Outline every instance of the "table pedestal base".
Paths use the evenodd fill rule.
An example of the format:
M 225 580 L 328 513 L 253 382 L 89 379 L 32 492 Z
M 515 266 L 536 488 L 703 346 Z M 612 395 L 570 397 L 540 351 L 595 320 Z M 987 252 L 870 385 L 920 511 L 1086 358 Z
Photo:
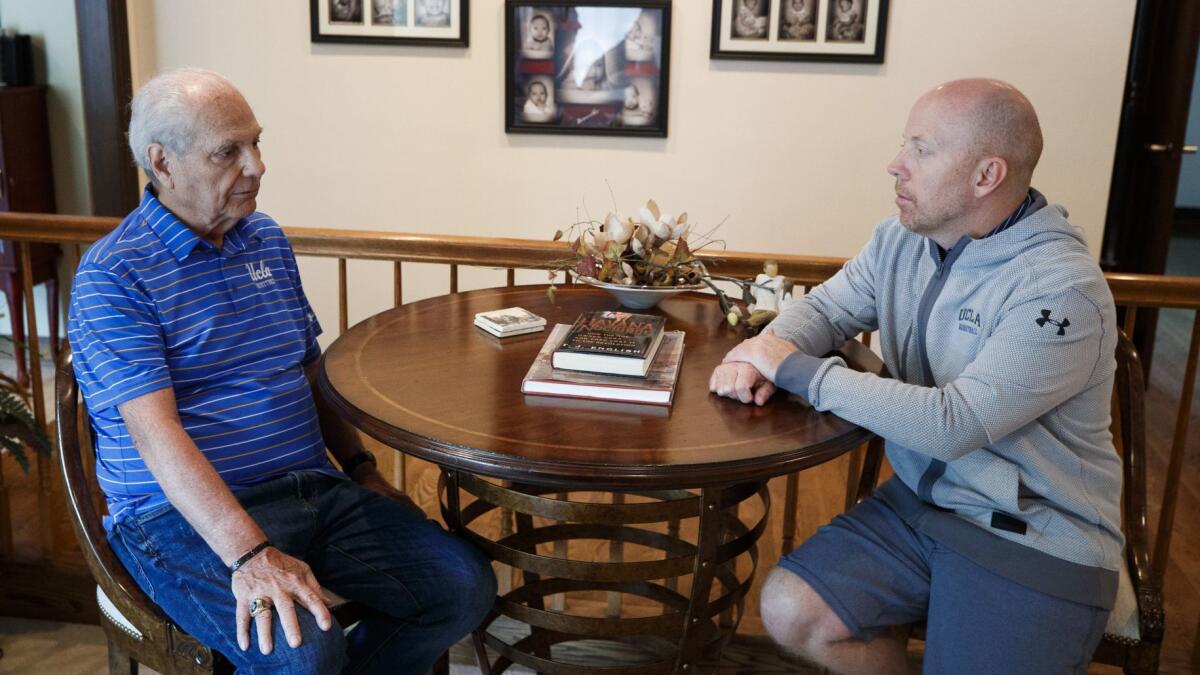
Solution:
M 522 572 L 522 584 L 497 598 L 494 610 L 474 636 L 484 672 L 498 674 L 516 663 L 548 675 L 598 673 L 641 675 L 703 672 L 705 664 L 715 664 L 742 617 L 745 597 L 757 567 L 757 541 L 768 523 L 769 495 L 765 481 L 687 490 L 613 492 L 613 503 L 571 501 L 563 489 L 523 485 L 503 486 L 464 472 L 445 470 L 438 485 L 443 515 L 451 530 L 481 546 L 493 559 Z M 586 640 L 634 645 L 646 657 L 636 663 L 582 663 L 562 660 L 554 646 Z M 547 599 L 560 593 L 572 599 L 606 593 L 609 602 L 603 616 L 588 616 L 569 611 L 582 602 L 568 602 L 561 610 L 547 609 Z M 515 515 L 516 532 L 495 538 L 486 535 L 480 518 L 496 509 Z M 529 626 L 528 636 L 509 642 L 488 630 L 501 615 Z M 580 548 L 584 540 L 608 541 L 609 561 L 571 558 L 572 548 Z M 762 501 L 762 516 L 750 526 L 740 519 L 738 505 L 756 496 Z M 655 559 L 624 560 L 625 546 L 662 551 Z M 494 663 L 488 663 L 483 644 L 499 655 Z M 623 608 L 623 599 L 633 596 L 643 599 Z

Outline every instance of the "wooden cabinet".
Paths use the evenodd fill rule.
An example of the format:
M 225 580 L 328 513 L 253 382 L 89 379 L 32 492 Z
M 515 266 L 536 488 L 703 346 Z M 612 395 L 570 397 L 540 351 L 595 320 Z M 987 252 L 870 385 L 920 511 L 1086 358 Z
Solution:
M 0 87 L 0 210 L 26 212 L 54 212 L 55 204 L 46 101 L 47 87 L 39 85 L 22 87 Z M 25 333 L 24 287 L 15 242 L 0 239 L 0 290 L 5 296 L 15 339 L 23 341 Z M 31 244 L 33 281 L 35 285 L 45 283 L 48 294 L 49 332 L 52 356 L 57 357 L 58 335 L 58 305 L 57 260 L 60 250 L 56 244 Z M 16 359 L 19 381 L 24 385 L 27 380 L 25 358 L 19 352 Z

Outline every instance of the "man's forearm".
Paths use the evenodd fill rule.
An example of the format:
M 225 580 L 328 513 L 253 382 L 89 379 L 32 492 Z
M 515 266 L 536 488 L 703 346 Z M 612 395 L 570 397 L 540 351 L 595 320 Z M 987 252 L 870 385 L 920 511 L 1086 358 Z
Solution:
M 119 408 L 137 450 L 169 501 L 222 560 L 228 565 L 267 537 L 240 504 L 208 460 L 203 455 L 182 426 L 177 415 L 173 391 L 165 388 L 123 404 Z

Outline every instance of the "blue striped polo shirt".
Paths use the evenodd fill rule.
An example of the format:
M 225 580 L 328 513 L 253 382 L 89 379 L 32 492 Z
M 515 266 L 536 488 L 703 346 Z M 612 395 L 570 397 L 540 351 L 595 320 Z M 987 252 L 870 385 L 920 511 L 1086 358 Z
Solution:
M 255 212 L 226 232 L 221 249 L 200 238 L 146 190 L 139 207 L 83 255 L 72 287 L 67 333 L 74 355 L 74 367 L 96 436 L 97 479 L 108 501 L 109 524 L 168 503 L 163 493 L 134 447 L 117 405 L 159 389 L 173 387 L 183 427 L 230 488 L 236 491 L 294 470 L 311 469 L 337 474 L 327 458 L 304 366 L 318 357 L 320 326 L 304 295 L 294 255 L 281 227 L 267 215 Z

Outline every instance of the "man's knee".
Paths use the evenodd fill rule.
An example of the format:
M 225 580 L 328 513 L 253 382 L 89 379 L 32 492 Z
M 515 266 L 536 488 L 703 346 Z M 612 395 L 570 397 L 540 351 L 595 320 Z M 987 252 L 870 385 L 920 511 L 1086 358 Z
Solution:
M 443 570 L 446 592 L 444 613 L 455 625 L 457 631 L 464 634 L 476 628 L 483 620 L 494 603 L 497 587 L 495 575 L 489 560 L 478 548 L 463 540 L 458 540 L 457 551 L 447 560 Z
M 237 672 L 262 673 L 284 673 L 298 675 L 320 675 L 328 673 L 340 673 L 348 663 L 347 644 L 342 628 L 335 620 L 328 631 L 323 631 L 303 608 L 296 607 L 302 635 L 302 644 L 294 648 L 289 645 L 277 618 L 274 618 L 274 644 L 272 652 L 266 656 L 260 653 L 255 639 L 249 650 L 235 655 L 225 655 L 239 667 Z
M 809 654 L 819 652 L 824 645 L 849 638 L 851 634 L 842 621 L 818 593 L 799 576 L 783 568 L 775 568 L 769 575 L 762 589 L 760 611 L 764 626 L 774 640 L 791 651 Z

